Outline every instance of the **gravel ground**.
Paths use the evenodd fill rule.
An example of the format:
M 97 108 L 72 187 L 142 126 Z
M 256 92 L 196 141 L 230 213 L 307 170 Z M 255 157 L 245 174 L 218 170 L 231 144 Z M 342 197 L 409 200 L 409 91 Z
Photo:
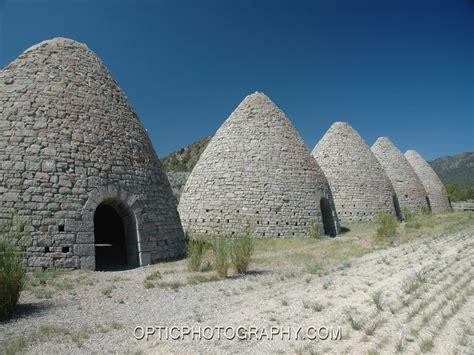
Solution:
M 45 281 L 46 285 L 31 287 L 22 293 L 19 310 L 13 319 L 0 324 L 0 352 L 21 351 L 28 353 L 148 353 L 393 353 L 416 353 L 420 352 L 474 354 L 474 224 L 461 231 L 441 237 L 424 236 L 408 243 L 372 252 L 361 257 L 325 267 L 323 272 L 313 274 L 283 260 L 264 267 L 256 267 L 246 276 L 189 285 L 185 261 L 166 263 L 126 271 L 108 272 L 75 271 L 59 274 Z M 262 329 L 302 327 L 299 339 L 281 340 L 279 334 L 271 340 L 233 339 L 192 340 L 190 336 L 182 340 L 160 339 L 156 333 L 147 340 L 135 340 L 133 333 L 136 326 L 216 327 L 256 327 L 260 337 Z M 315 340 L 305 340 L 307 327 L 341 329 L 341 339 L 324 339 L 324 332 Z M 145 288 L 145 278 L 157 271 L 162 276 L 148 281 L 156 287 Z M 179 286 L 178 282 L 184 285 L 175 289 L 159 286 Z M 44 290 L 55 290 L 52 295 Z

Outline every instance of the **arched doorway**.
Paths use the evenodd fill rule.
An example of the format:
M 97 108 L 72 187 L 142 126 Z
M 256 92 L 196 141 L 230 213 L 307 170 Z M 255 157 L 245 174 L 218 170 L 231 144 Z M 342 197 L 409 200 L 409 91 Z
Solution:
M 96 270 L 118 270 L 126 268 L 129 266 L 138 266 L 138 260 L 134 257 L 137 253 L 131 253 L 137 244 L 136 231 L 133 213 L 130 210 L 125 204 L 117 200 L 106 200 L 97 206 L 94 215 L 95 258 L 96 260 Z
M 323 224 L 324 230 L 325 235 L 335 236 L 337 233 L 335 219 L 333 213 L 333 209 L 332 211 L 331 205 L 326 197 L 322 197 L 320 201 L 320 207 Z

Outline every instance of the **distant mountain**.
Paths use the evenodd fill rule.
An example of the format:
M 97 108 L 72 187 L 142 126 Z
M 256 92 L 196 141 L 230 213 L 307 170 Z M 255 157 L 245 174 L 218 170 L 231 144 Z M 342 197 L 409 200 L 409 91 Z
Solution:
M 192 144 L 177 150 L 171 153 L 162 159 L 162 162 L 166 172 L 174 194 L 179 202 L 181 193 L 192 170 L 212 137 L 203 137 L 203 138 Z
M 204 137 L 199 140 L 187 146 L 177 150 L 169 154 L 169 155 L 162 159 L 163 166 L 167 172 L 191 172 L 198 160 L 201 154 L 204 150 L 212 137 Z
M 468 186 L 474 186 L 474 152 L 467 152 L 465 153 L 459 154 L 452 156 L 445 156 L 437 158 L 428 162 L 431 166 L 440 177 L 444 184 L 456 184 Z

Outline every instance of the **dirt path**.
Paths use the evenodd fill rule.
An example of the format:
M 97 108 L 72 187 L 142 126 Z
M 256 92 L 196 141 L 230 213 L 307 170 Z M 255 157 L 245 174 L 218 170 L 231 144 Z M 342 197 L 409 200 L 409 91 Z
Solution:
M 440 237 L 421 237 L 412 242 L 374 252 L 340 263 L 331 264 L 318 274 L 310 274 L 305 270 L 282 262 L 271 269 L 260 267 L 251 274 L 243 277 L 183 286 L 176 289 L 144 288 L 144 279 L 158 269 L 164 281 L 173 287 L 173 283 L 186 281 L 185 265 L 183 261 L 146 267 L 128 271 L 106 273 L 77 271 L 58 278 L 56 292 L 51 299 L 38 299 L 38 292 L 28 291 L 22 295 L 20 313 L 13 319 L 0 325 L 0 343 L 9 344 L 7 350 L 25 350 L 30 353 L 138 352 L 153 353 L 213 352 L 266 353 L 393 353 L 398 352 L 409 353 L 474 354 L 474 224 L 463 231 Z M 342 330 L 342 339 L 334 340 L 281 340 L 279 335 L 272 340 L 227 340 L 224 336 L 219 340 L 192 340 L 190 336 L 182 340 L 160 340 L 156 334 L 147 341 L 133 339 L 133 329 L 137 326 L 165 326 L 214 327 L 218 325 L 225 327 L 254 326 L 259 330 L 274 327 L 303 327 L 299 336 L 305 336 L 308 327 L 325 327 Z

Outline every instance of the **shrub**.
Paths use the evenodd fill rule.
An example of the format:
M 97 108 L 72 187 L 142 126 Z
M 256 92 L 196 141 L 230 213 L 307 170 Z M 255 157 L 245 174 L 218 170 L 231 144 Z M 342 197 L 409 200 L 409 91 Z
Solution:
M 148 275 L 147 276 L 145 280 L 148 281 L 152 281 L 157 280 L 162 278 L 162 276 L 159 270 L 156 271 Z
M 228 270 L 230 263 L 230 245 L 229 240 L 225 237 L 216 237 L 213 241 L 213 251 L 215 262 L 215 267 L 217 272 L 220 277 L 227 277 Z
M 188 269 L 192 271 L 199 271 L 201 266 L 204 253 L 206 249 L 206 244 L 205 240 L 201 237 L 197 237 L 197 238 L 189 240 L 187 244 L 187 248 L 186 248 L 188 260 L 187 259 L 188 265 Z
M 474 186 L 470 186 L 466 184 L 447 184 L 446 187 L 449 197 L 451 201 L 463 201 L 470 200 L 474 199 Z
M 382 290 L 376 290 L 372 295 L 372 299 L 377 310 L 379 311 L 383 311 L 384 302 L 383 301 L 383 294 Z
M 315 274 L 323 270 L 322 264 L 317 261 L 313 261 L 315 262 L 310 262 L 306 263 L 306 271 L 311 274 Z
M 404 217 L 404 221 L 407 222 L 411 221 L 413 220 L 415 216 L 413 212 L 411 212 L 408 208 L 404 207 L 402 209 L 402 213 Z
M 377 216 L 377 226 L 378 224 L 377 232 L 377 236 L 380 237 L 392 237 L 396 235 L 398 226 L 396 217 L 388 213 L 384 212 L 380 212 Z
M 337 269 L 338 270 L 343 270 L 351 267 L 352 263 L 349 260 L 345 259 L 343 260 L 338 264 Z
M 208 276 L 202 275 L 194 275 L 187 278 L 187 284 L 194 285 L 202 283 L 217 281 L 220 279 L 217 276 L 213 275 Z
M 11 315 L 17 304 L 25 282 L 25 270 L 23 266 L 21 257 L 9 239 L 0 240 L 0 320 Z
M 430 209 L 426 207 L 422 207 L 421 211 L 422 215 L 429 215 L 431 214 L 431 210 Z
M 0 319 L 10 316 L 14 310 L 18 302 L 21 292 L 25 285 L 26 273 L 22 261 L 22 256 L 15 245 L 14 240 L 18 240 L 24 235 L 25 225 L 21 218 L 13 214 L 8 225 L 0 225 Z
M 431 337 L 422 339 L 420 345 L 420 351 L 424 353 L 426 352 L 430 352 L 434 345 L 433 340 Z
M 418 221 L 414 222 L 410 222 L 406 224 L 407 229 L 408 228 L 412 228 L 417 230 L 421 228 L 422 226 L 420 222 Z
M 308 234 L 309 238 L 313 239 L 317 239 L 320 238 L 320 234 L 316 221 L 314 221 L 314 220 L 310 222 L 308 229 Z
M 363 325 L 363 320 L 360 316 L 355 310 L 356 309 L 349 308 L 344 310 L 345 315 L 348 322 L 354 330 L 358 331 L 358 330 L 362 329 Z
M 316 301 L 317 302 L 312 303 L 311 308 L 314 312 L 320 312 L 324 309 L 324 305 L 323 304 Z
M 155 281 L 163 278 L 162 277 L 161 273 L 158 270 L 148 275 L 145 279 L 144 283 L 144 287 L 147 289 L 155 288 L 156 286 L 154 282 Z
M 152 282 L 148 280 L 145 280 L 144 285 L 145 288 L 148 289 L 154 288 L 156 287 L 155 283 Z
M 247 272 L 248 268 L 254 248 L 254 240 L 247 234 L 240 237 L 234 239 L 231 246 L 231 262 L 237 273 L 241 274 L 245 274 Z
M 406 293 L 407 294 L 411 294 L 415 292 L 420 286 L 422 281 L 418 277 L 414 275 L 411 275 L 404 279 L 404 280 L 402 284 L 402 291 Z
M 111 287 L 107 287 L 107 288 L 101 290 L 101 292 L 105 297 L 110 298 L 112 297 L 112 289 Z
M 168 282 L 164 282 L 166 281 L 158 283 L 158 286 L 163 289 L 171 289 L 176 291 L 177 290 L 182 286 L 184 286 L 184 284 L 178 281 Z

